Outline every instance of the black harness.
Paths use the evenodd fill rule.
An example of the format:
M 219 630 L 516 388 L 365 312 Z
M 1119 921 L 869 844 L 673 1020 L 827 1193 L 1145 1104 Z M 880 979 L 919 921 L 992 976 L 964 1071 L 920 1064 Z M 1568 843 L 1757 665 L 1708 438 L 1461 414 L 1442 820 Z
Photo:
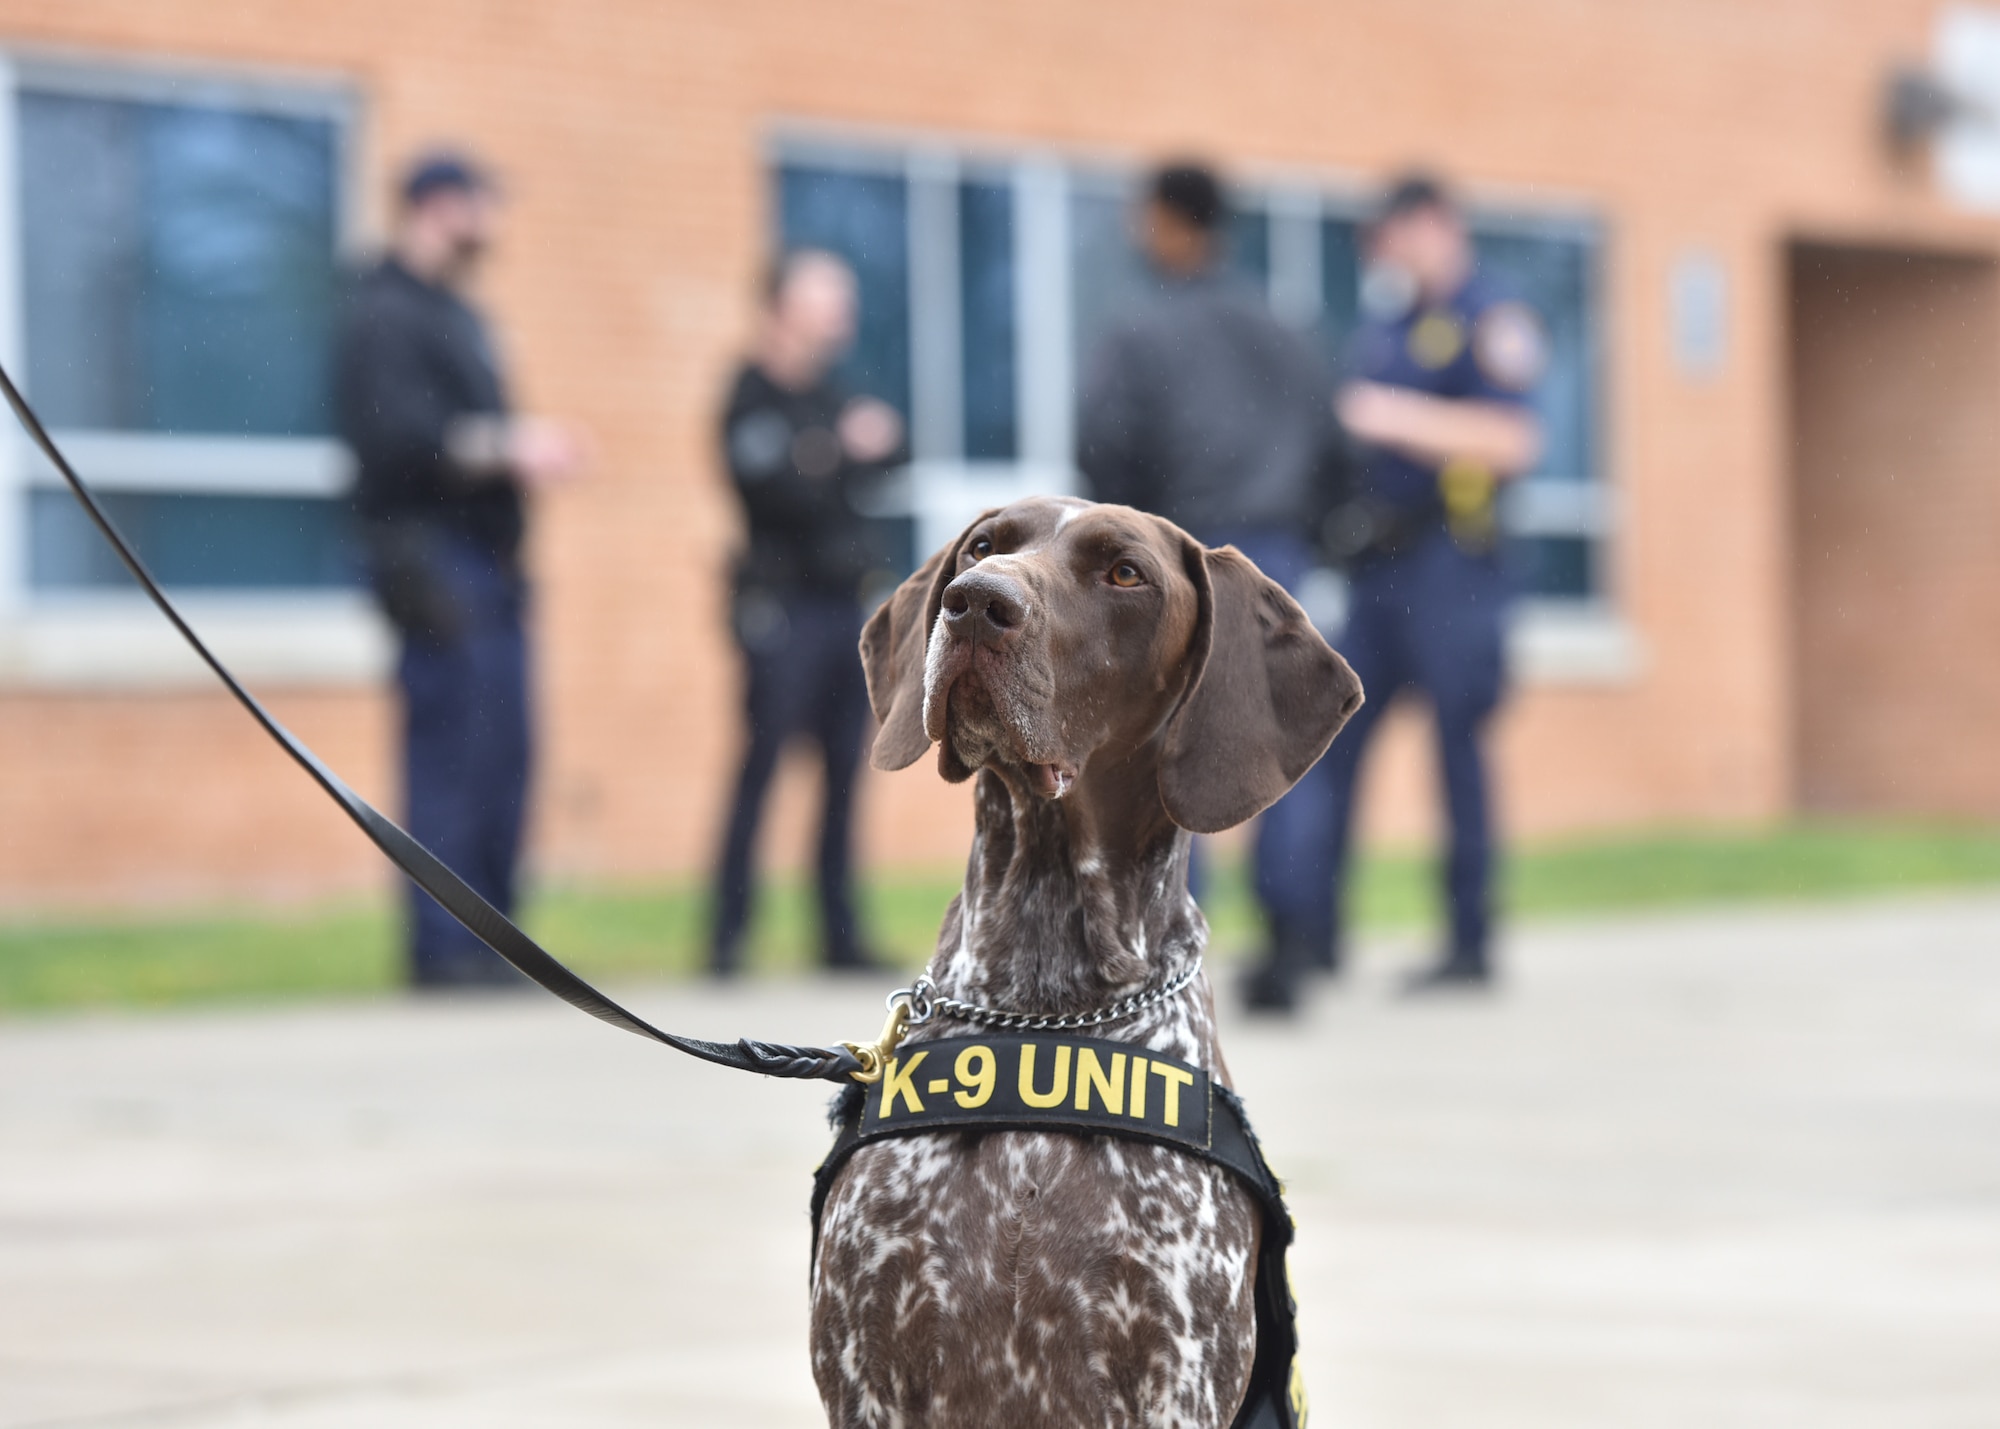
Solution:
M 1264 1218 L 1256 1293 L 1258 1337 L 1250 1389 L 1236 1429 L 1302 1429 L 1305 1397 L 1295 1369 L 1296 1332 L 1283 1251 L 1293 1237 L 1290 1216 L 1234 1093 L 1214 1085 L 1203 1071 L 1123 1045 L 1060 1037 L 962 1039 L 921 1044 L 899 1059 L 891 1056 L 910 1018 L 905 996 L 876 1043 L 804 1047 L 746 1039 L 724 1044 L 664 1031 L 624 1008 L 558 961 L 433 854 L 353 790 L 259 702 L 207 646 L 155 580 L 2 367 L 0 392 L 37 448 L 46 456 L 148 597 L 257 724 L 331 798 L 390 861 L 497 954 L 550 993 L 606 1023 L 717 1065 L 773 1076 L 843 1082 L 841 1134 L 817 1175 L 813 1203 L 814 1231 L 832 1177 L 856 1146 L 881 1137 L 935 1130 L 1054 1130 L 1086 1135 L 1113 1134 L 1177 1147 L 1232 1171 L 1256 1197 Z M 1029 1060 L 1027 1048 L 1048 1049 L 1047 1074 L 1066 1081 L 1071 1058 L 1076 1066 L 1076 1095 L 1039 1103 L 1030 1077 L 1013 1075 Z M 920 1068 L 929 1056 L 947 1052 L 973 1079 L 938 1077 L 943 1061 Z M 994 1069 L 988 1094 L 968 1104 L 959 1098 L 976 1095 L 982 1047 Z M 1121 1073 L 1109 1059 L 1131 1057 Z
M 1038 1036 L 977 1036 L 904 1044 L 875 1083 L 845 1089 L 834 1105 L 835 1142 L 815 1175 L 812 1212 L 815 1263 L 822 1211 L 836 1175 L 858 1148 L 872 1142 L 925 1133 L 1023 1131 L 1118 1137 L 1170 1147 L 1230 1171 L 1256 1200 L 1262 1217 L 1255 1288 L 1256 1342 L 1250 1380 L 1234 1429 L 1304 1429 L 1307 1401 L 1297 1363 L 1296 1308 L 1285 1263 L 1294 1228 L 1278 1180 L 1270 1170 L 1236 1093 L 1214 1082 L 1205 1071 L 1132 1044 L 1051 1034 Z

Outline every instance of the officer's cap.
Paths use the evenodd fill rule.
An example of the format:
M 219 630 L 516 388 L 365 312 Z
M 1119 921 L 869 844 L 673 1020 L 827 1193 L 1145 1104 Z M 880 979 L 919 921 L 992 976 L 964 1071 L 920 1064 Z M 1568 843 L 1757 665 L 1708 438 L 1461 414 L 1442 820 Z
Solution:
M 414 161 L 406 171 L 401 188 L 404 203 L 412 206 L 443 192 L 488 193 L 497 189 L 492 176 L 484 167 L 462 152 L 440 150 L 424 154 Z
M 1446 184 L 1434 174 L 1424 170 L 1409 170 L 1395 178 L 1390 185 L 1373 219 L 1372 227 L 1377 229 L 1396 219 L 1412 213 L 1437 209 L 1456 212 L 1457 204 L 1454 196 Z

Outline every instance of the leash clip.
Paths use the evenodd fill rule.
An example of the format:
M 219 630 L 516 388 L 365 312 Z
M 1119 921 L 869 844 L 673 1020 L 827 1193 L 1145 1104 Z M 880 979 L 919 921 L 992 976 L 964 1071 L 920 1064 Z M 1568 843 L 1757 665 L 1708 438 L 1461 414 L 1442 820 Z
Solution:
M 926 976 L 919 976 L 914 985 L 891 993 L 885 1001 L 890 1013 L 877 1040 L 869 1044 L 842 1043 L 861 1064 L 860 1069 L 849 1074 L 852 1080 L 865 1086 L 882 1079 L 887 1062 L 910 1028 L 928 1022 L 934 1011 L 931 980 Z
M 934 985 L 927 974 L 920 974 L 912 986 L 892 993 L 886 1000 L 886 1005 L 893 1009 L 899 1001 L 908 1006 L 910 1026 L 922 1025 L 930 1020 L 935 1010 Z

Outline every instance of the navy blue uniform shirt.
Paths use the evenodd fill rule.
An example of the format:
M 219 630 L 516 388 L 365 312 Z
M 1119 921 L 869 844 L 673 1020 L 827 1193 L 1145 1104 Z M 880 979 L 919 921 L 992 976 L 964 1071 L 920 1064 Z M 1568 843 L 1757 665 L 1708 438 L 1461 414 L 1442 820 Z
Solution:
M 1476 274 L 1446 302 L 1418 302 L 1398 318 L 1366 321 L 1352 338 L 1348 365 L 1355 378 L 1449 399 L 1474 400 L 1529 408 L 1532 389 L 1544 366 L 1545 350 L 1540 324 L 1529 309 Z M 1447 511 L 1440 466 L 1385 448 L 1368 448 L 1360 468 L 1363 491 L 1409 515 L 1442 523 Z

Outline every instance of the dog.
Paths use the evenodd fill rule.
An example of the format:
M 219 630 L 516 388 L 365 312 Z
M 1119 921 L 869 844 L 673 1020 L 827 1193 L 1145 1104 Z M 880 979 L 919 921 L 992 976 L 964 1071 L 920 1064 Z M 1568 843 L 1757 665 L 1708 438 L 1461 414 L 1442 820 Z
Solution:
M 878 770 L 905 769 L 935 744 L 945 780 L 975 779 L 976 829 L 962 893 L 950 904 L 928 973 L 942 996 L 1006 1010 L 1075 1015 L 1169 984 L 1200 959 L 1208 927 L 1186 889 L 1191 836 L 1239 825 L 1276 800 L 1316 761 L 1363 698 L 1358 680 L 1289 596 L 1233 548 L 1207 549 L 1168 521 L 1127 508 L 1043 497 L 986 512 L 899 588 L 866 624 L 860 648 L 879 729 L 870 760 Z M 1253 1199 L 1221 1168 L 1168 1147 L 1098 1136 L 1006 1131 L 942 1133 L 861 1147 L 840 1169 L 824 1204 L 812 1276 L 811 1356 L 818 1389 L 834 1426 L 1228 1426 L 1243 1399 L 1254 1351 L 1253 1283 L 1260 1221 Z M 1198 977 L 1184 991 L 1090 1033 L 1163 1052 L 1226 1080 L 1209 985 Z M 912 1029 L 908 1045 L 970 1030 L 941 1017 Z

